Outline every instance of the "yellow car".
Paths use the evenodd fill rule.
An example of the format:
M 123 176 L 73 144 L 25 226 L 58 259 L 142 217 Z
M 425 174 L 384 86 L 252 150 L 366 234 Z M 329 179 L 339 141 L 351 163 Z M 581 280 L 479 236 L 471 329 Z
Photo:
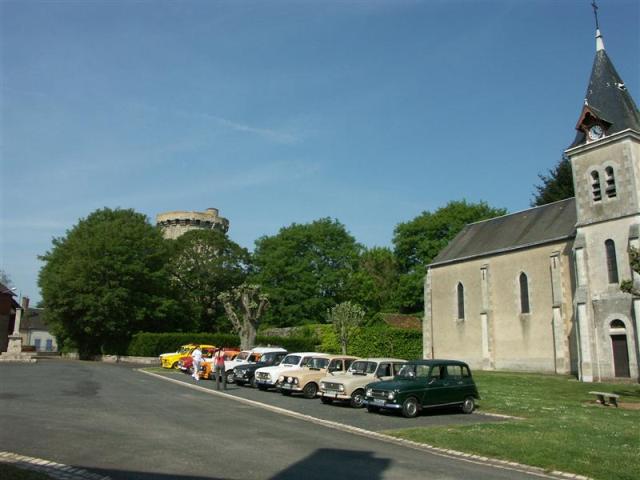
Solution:
M 212 350 L 216 348 L 216 347 L 212 345 L 198 344 L 188 344 L 180 347 L 180 348 L 177 352 L 165 353 L 159 356 L 162 368 L 174 369 L 178 367 L 178 363 L 181 358 L 186 356 L 190 356 L 194 349 L 199 346 L 201 350 L 206 349 Z

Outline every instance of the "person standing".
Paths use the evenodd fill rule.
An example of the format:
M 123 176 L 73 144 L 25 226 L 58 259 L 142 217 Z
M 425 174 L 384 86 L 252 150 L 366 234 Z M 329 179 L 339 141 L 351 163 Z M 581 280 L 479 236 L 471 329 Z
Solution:
M 200 367 L 202 360 L 202 352 L 197 345 L 196 348 L 192 351 L 191 356 L 193 360 L 193 372 L 192 376 L 197 382 L 199 379 L 199 375 Z
M 216 379 L 216 389 L 220 391 L 220 381 L 222 380 L 224 390 L 228 389 L 227 388 L 226 381 L 226 373 L 225 368 L 224 353 L 222 349 L 218 349 L 215 356 L 214 361 L 214 371 Z

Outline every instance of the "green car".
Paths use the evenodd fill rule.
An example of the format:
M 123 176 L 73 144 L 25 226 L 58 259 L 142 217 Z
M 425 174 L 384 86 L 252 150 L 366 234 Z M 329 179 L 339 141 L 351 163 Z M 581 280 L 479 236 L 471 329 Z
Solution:
M 475 400 L 480 398 L 469 368 L 466 363 L 454 360 L 416 360 L 405 363 L 393 380 L 377 382 L 368 384 L 365 389 L 365 404 L 369 412 L 378 412 L 383 409 L 400 410 L 405 417 L 412 418 L 418 415 L 421 409 L 425 408 L 460 405 L 464 413 L 471 413 L 475 407 Z

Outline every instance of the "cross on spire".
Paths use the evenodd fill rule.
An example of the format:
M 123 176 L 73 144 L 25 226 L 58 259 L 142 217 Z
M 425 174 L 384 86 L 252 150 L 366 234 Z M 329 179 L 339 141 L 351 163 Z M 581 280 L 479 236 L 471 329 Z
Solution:
M 597 5 L 595 0 L 593 0 L 591 4 L 593 8 L 595 19 L 596 29 L 599 30 L 598 14 L 597 11 L 599 7 Z

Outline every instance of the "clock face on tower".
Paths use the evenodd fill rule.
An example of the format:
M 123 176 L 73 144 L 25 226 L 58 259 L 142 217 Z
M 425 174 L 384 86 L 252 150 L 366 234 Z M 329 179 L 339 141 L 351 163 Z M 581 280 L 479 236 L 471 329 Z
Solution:
M 590 140 L 597 140 L 603 137 L 604 133 L 604 131 L 601 125 L 596 124 L 596 125 L 591 126 L 588 131 L 588 136 Z

